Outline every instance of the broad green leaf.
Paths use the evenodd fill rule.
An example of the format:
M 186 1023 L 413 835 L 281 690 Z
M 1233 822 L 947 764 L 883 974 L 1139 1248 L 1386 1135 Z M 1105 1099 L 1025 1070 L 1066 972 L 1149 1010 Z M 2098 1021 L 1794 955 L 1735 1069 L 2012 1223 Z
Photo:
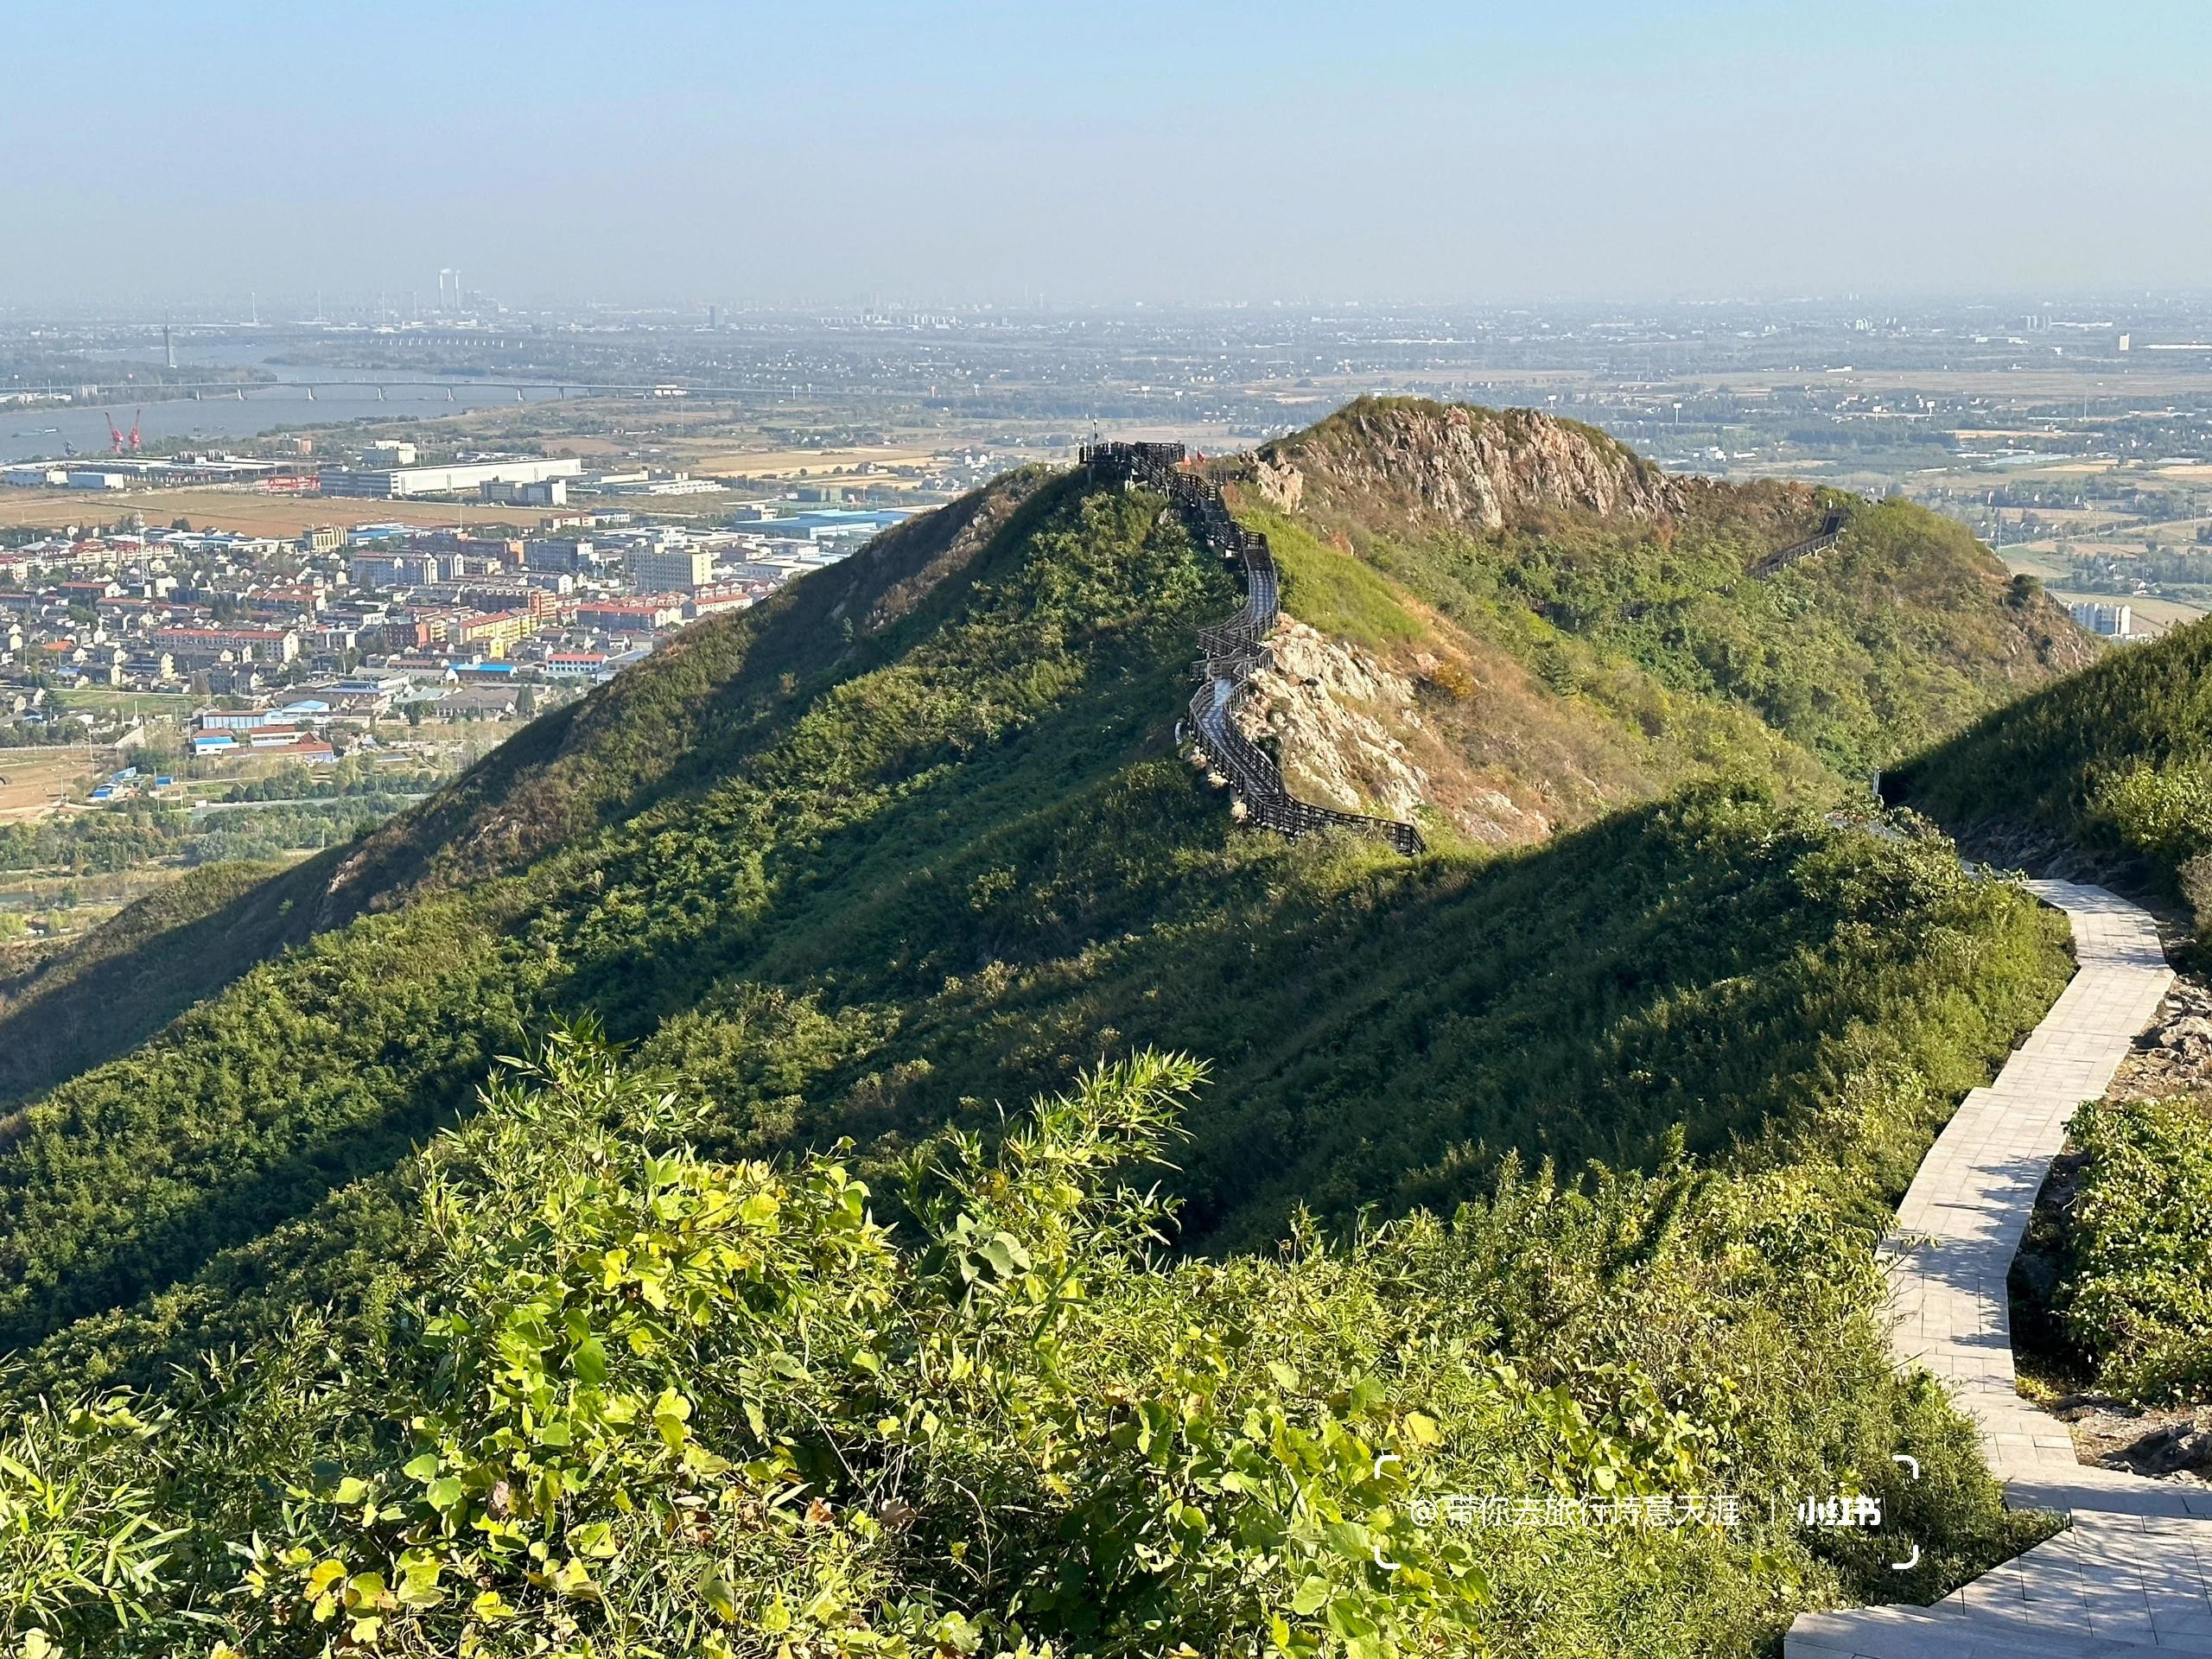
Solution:
M 720 1573 L 710 1573 L 702 1583 L 701 1594 L 716 1617 L 728 1623 L 735 1623 L 739 1614 L 739 1607 L 733 1587 Z
M 578 1379 L 588 1387 L 596 1388 L 604 1383 L 607 1372 L 607 1362 L 605 1349 L 594 1335 L 587 1338 L 577 1347 L 575 1356 L 575 1368 Z
M 1344 1521 L 1332 1521 L 1324 1524 L 1322 1531 L 1330 1546 L 1338 1554 L 1351 1560 L 1363 1563 L 1371 1560 L 1374 1541 L 1367 1529 L 1355 1522 Z
M 334 1558 L 327 1558 L 318 1563 L 309 1574 L 305 1586 L 305 1592 L 310 1596 L 319 1595 L 346 1578 L 346 1570 L 343 1562 Z

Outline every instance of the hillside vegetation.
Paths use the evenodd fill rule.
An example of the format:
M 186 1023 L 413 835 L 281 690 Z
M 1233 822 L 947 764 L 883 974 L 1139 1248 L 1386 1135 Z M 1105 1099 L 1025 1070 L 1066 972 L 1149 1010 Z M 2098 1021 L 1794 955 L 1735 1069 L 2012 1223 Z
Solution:
M 1580 1193 L 1514 1179 L 1447 1226 L 1425 1217 L 1332 1250 L 1306 1236 L 1287 1254 L 1166 1267 L 1152 1251 L 1171 1217 L 1141 1184 L 1201 1068 L 1141 1054 L 1039 1105 L 997 1144 L 942 1138 L 907 1166 L 898 1229 L 873 1218 L 868 1190 L 830 1156 L 781 1166 L 707 1158 L 684 1139 L 700 1103 L 570 1037 L 491 1094 L 480 1116 L 317 1222 L 383 1217 L 390 1253 L 353 1259 L 355 1317 L 325 1311 L 328 1261 L 289 1263 L 290 1316 L 254 1343 L 177 1373 L 157 1399 L 118 1392 L 32 1412 L 0 1445 L 0 1498 L 21 1516 L 6 1619 L 80 1651 L 307 1653 L 1319 1653 L 1747 1652 L 1802 1604 L 1884 1589 L 1926 1593 L 2036 1533 L 2006 1516 L 1935 1385 L 1891 1376 L 1874 1332 L 1879 1287 L 1865 1244 L 1795 1173 L 1719 1179 L 1683 1166 Z M 1843 1486 L 1876 1492 L 1925 1557 L 1902 1582 L 1866 1540 L 1815 1549 L 1756 1495 Z M 1465 1494 L 1539 1515 L 1570 1503 L 1593 1525 L 1522 1530 L 1449 1521 Z M 1684 1494 L 1746 1494 L 1736 1525 L 1701 1523 Z M 1889 1453 L 1909 1446 L 1925 1478 L 1903 1482 Z M 111 1587 L 80 1563 L 115 1562 Z
M 2109 652 L 2092 668 L 2018 701 L 1915 759 L 1893 782 L 1897 796 L 1950 825 L 2031 857 L 2064 844 L 2088 851 L 2119 880 L 2192 905 L 2201 929 L 2212 914 L 2212 626 L 2200 623 L 2173 630 L 2158 640 Z
M 1643 599 L 1553 620 L 1525 592 L 1541 550 L 1592 581 L 1628 552 L 1666 571 L 1704 489 L 1561 440 L 1538 499 L 1494 488 L 1503 530 L 1423 530 L 1383 491 L 1356 537 L 1347 485 L 1243 499 L 1282 522 L 1293 607 L 1421 675 L 1414 733 L 1471 779 L 1554 790 L 1560 831 L 1523 849 L 1479 849 L 1440 819 L 1432 855 L 1243 834 L 1170 747 L 1197 623 L 1230 611 L 1235 587 L 1154 498 L 1020 474 L 668 649 L 518 737 L 424 806 L 263 884 L 218 874 L 19 988 L 0 1020 L 29 1034 L 41 1004 L 79 1020 L 13 1074 L 40 1089 L 0 1147 L 0 1330 L 22 1421 L 0 1462 L 0 1512 L 28 1518 L 0 1564 L 0 1634 L 90 1651 L 389 1652 L 1414 1653 L 1486 1641 L 1499 1653 L 1751 1651 L 1801 1606 L 1881 1591 L 1935 1594 L 2018 1543 L 1961 1423 L 1933 1390 L 1890 1374 L 1870 1241 L 1938 1121 L 2047 1005 L 2069 971 L 2057 925 L 2017 891 L 1964 878 L 1946 841 L 1876 838 L 1824 817 L 1840 755 L 1776 715 L 1663 628 L 1635 656 Z M 1931 728 L 2037 664 L 1975 653 L 2041 614 L 1904 516 L 1862 556 L 1897 568 L 1827 602 L 1834 639 L 1922 676 Z M 1759 1511 L 1738 1525 L 1481 1529 L 1415 1518 L 1433 1497 L 1815 1492 L 1878 1491 L 1925 1553 L 1902 1583 L 1879 1538 L 1816 1538 Z M 1719 575 L 1776 540 L 1749 526 L 1711 542 L 1688 613 L 1728 620 L 1769 588 Z M 1469 750 L 1474 715 L 1507 701 L 1549 745 Z M 1834 669 L 1780 640 L 1774 684 Z M 136 999 L 105 1045 L 88 1012 L 119 991 Z M 1896 596 L 1929 561 L 1933 621 Z M 1910 1447 L 1928 1478 L 1901 1486 L 1890 1453 Z
M 2202 1222 L 2212 1201 L 2212 1103 L 2199 1096 L 2099 1103 L 2085 1109 L 2069 1129 L 2083 1159 L 2078 1191 L 2065 1221 L 2063 1278 L 2055 1305 L 2070 1341 L 2094 1363 L 2100 1388 L 2152 1406 L 2212 1399 L 2212 1245 Z
M 152 1034 L 181 1012 L 236 976 L 285 936 L 289 885 L 273 864 L 238 861 L 193 870 L 126 907 L 97 930 L 16 972 L 0 972 L 0 1112 Z
M 2200 622 L 2107 654 L 2094 666 L 2001 710 L 1913 760 L 1894 781 L 1899 796 L 2002 855 L 2029 863 L 2057 862 L 2195 914 L 2195 963 L 2201 972 L 2212 919 L 2212 626 Z M 2110 1102 L 2085 1109 L 2069 1131 L 2082 1160 L 2077 1190 L 2058 1227 L 2062 1276 L 2052 1301 L 2067 1336 L 2103 1391 L 2155 1407 L 2212 1399 L 2212 1263 L 2202 1221 L 2212 1187 L 2212 1132 L 2202 1096 Z
M 2089 660 L 2094 647 L 2056 604 L 2019 583 L 1961 527 L 1900 500 L 1875 504 L 1791 483 L 1727 484 L 1665 476 L 1604 434 L 1530 410 L 1499 412 L 1401 399 L 1363 399 L 1303 433 L 1265 446 L 1249 461 L 1226 463 L 1252 522 L 1273 535 L 1292 612 L 1363 642 L 1427 684 L 1421 713 L 1492 788 L 1551 823 L 1573 822 L 1719 766 L 1805 779 L 1806 754 L 1857 783 L 2015 696 Z M 1758 558 L 1816 530 L 1831 507 L 1849 515 L 1838 546 L 1766 580 L 1746 575 Z

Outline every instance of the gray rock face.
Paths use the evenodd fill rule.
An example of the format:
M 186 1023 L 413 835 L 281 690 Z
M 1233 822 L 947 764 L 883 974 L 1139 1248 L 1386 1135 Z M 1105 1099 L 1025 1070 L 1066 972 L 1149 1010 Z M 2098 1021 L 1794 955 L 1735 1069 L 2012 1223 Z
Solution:
M 2141 1472 L 2152 1475 L 2166 1475 L 2187 1470 L 2200 1470 L 2212 1464 L 2212 1430 L 2198 1428 L 2186 1422 L 2167 1425 L 2133 1443 L 2118 1454 L 2120 1462 Z
M 1489 410 L 1460 406 L 1378 403 L 1354 405 L 1315 434 L 1263 448 L 1258 457 L 1258 486 L 1277 505 L 1325 506 L 1339 493 L 1395 501 L 1413 512 L 1470 531 L 1493 531 L 1544 510 L 1573 509 L 1656 519 L 1682 509 L 1686 486 L 1605 435 L 1533 410 Z
M 1329 639 L 1306 625 L 1284 618 L 1270 642 L 1274 664 L 1253 677 L 1256 695 L 1247 702 L 1242 717 L 1248 735 L 1256 740 L 1271 734 L 1281 737 L 1282 759 L 1295 794 L 1340 810 L 1363 811 L 1408 820 L 1427 798 L 1427 778 L 1381 718 L 1419 725 L 1412 683 L 1361 650 Z
M 1494 790 L 1452 791 L 1441 801 L 1433 779 L 1408 747 L 1426 731 L 1414 680 L 1367 652 L 1285 616 L 1269 642 L 1273 663 L 1252 678 L 1255 693 L 1239 715 L 1248 737 L 1276 737 L 1285 773 L 1295 793 L 1320 805 L 1409 820 L 1422 805 L 1440 811 L 1469 837 L 1495 844 L 1537 840 L 1553 827 L 1547 819 Z

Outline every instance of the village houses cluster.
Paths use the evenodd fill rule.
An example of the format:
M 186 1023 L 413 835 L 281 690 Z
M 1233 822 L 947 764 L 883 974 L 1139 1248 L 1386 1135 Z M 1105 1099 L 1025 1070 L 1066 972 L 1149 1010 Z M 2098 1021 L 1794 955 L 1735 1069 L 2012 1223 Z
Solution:
M 311 529 L 294 540 L 176 527 L 53 535 L 0 547 L 0 719 L 57 723 L 66 719 L 50 690 L 86 687 L 182 694 L 207 705 L 194 720 L 194 751 L 211 754 L 235 746 L 327 759 L 330 746 L 313 732 L 327 717 L 378 717 L 416 705 L 442 718 L 527 713 L 537 689 L 596 683 L 698 620 L 754 604 L 786 580 L 837 560 L 899 514 L 831 509 L 783 514 L 772 506 L 747 510 L 727 529 L 637 523 L 624 511 L 549 514 L 535 533 L 433 530 L 392 523 Z

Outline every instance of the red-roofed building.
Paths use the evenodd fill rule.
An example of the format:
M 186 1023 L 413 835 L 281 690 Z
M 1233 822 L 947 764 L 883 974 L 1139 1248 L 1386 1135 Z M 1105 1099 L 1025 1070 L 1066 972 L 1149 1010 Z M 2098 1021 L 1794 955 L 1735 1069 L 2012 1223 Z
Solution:
M 543 671 L 549 679 L 598 679 L 605 677 L 607 659 L 605 653 L 589 652 L 549 652 L 543 660 Z

